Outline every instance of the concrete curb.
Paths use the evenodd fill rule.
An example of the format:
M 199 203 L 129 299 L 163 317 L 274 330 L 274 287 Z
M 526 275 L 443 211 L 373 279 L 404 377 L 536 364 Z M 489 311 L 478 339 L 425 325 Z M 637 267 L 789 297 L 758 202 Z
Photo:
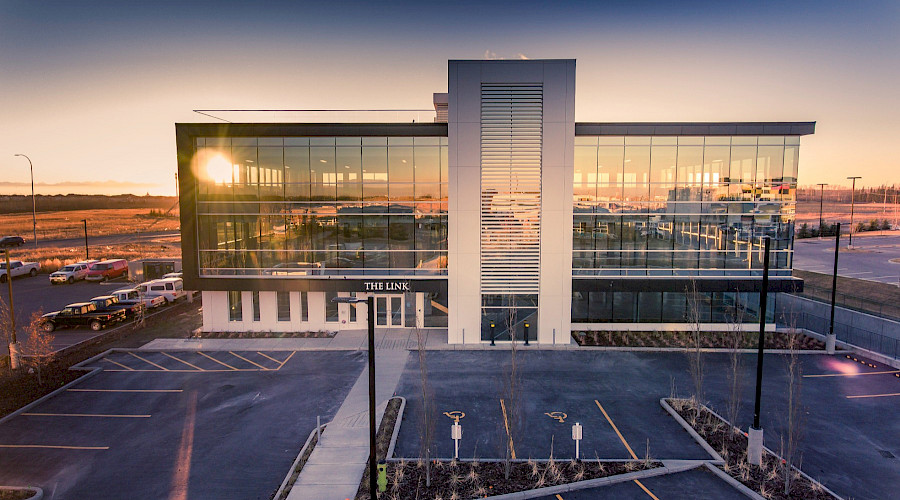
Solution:
M 575 482 L 566 484 L 487 497 L 496 500 L 520 500 L 537 498 L 584 489 L 607 486 L 620 483 L 686 471 L 702 466 L 702 462 L 692 462 L 673 467 L 664 466 L 651 469 L 601 478 Z
M 602 346 L 579 346 L 579 350 L 621 351 L 646 352 L 694 352 L 695 349 L 688 347 L 683 348 L 673 347 L 624 347 Z M 708 353 L 729 353 L 733 350 L 726 348 L 701 348 L 699 352 Z M 796 350 L 796 354 L 826 354 L 825 349 L 817 350 L 806 349 L 808 350 Z M 792 352 L 788 349 L 766 349 L 764 353 L 771 354 L 789 354 Z M 756 354 L 758 349 L 738 349 L 737 352 L 747 354 Z
M 684 420 L 667 402 L 664 397 L 659 400 L 661 405 L 686 431 L 687 431 L 697 443 L 713 457 L 712 463 L 716 465 L 720 465 L 725 463 L 724 459 Z
M 0 486 L 0 490 L 15 491 L 20 491 L 24 490 L 27 491 L 31 491 L 35 494 L 26 500 L 41 500 L 43 497 L 43 489 L 36 487 L 22 487 L 4 486 Z
M 708 462 L 705 467 L 717 476 L 748 497 L 757 500 L 766 500 L 765 498 L 717 467 Z
M 282 497 L 286 498 L 290 490 L 291 489 L 287 487 L 291 477 L 301 458 L 311 443 L 312 437 L 317 434 L 317 430 L 323 429 L 329 424 L 327 423 L 313 429 L 295 459 L 292 463 L 285 478 L 272 498 L 275 500 L 281 499 Z
M 398 409 L 397 420 L 395 421 L 394 428 L 392 432 L 392 436 L 385 456 L 387 460 L 391 459 L 393 455 L 397 438 L 399 433 L 406 404 L 406 398 L 401 396 L 394 396 L 390 399 L 399 398 L 401 399 L 400 409 Z
M 831 495 L 838 500 L 844 500 L 844 499 L 829 489 L 819 481 L 816 480 L 804 472 L 798 467 L 792 465 L 792 469 L 795 470 L 808 480 L 819 485 L 823 488 L 823 491 Z M 704 408 L 717 418 L 727 425 L 731 425 L 735 429 L 742 432 L 739 428 L 735 427 L 719 414 L 707 406 L 703 405 Z M 763 450 L 767 453 L 779 459 L 783 458 L 768 447 L 763 446 Z M 711 464 L 719 465 L 714 462 Z
M 101 368 L 94 368 L 89 372 L 47 394 L 31 402 L 0 419 L 0 424 L 4 423 L 18 415 L 57 395 L 72 386 L 96 375 L 103 371 Z

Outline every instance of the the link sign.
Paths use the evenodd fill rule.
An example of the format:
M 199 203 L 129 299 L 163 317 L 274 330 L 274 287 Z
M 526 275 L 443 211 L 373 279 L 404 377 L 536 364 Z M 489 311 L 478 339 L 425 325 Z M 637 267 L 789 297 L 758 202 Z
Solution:
M 364 281 L 364 291 L 369 292 L 391 291 L 396 292 L 410 292 L 411 290 L 409 281 Z

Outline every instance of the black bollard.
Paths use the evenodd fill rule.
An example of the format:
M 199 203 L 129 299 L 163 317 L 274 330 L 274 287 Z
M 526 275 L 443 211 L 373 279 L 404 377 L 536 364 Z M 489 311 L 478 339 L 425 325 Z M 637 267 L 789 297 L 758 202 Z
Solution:
M 525 323 L 524 326 L 524 333 L 525 341 L 524 345 L 527 346 L 529 345 L 529 323 Z
M 490 325 L 491 346 L 495 346 L 495 336 L 494 332 L 495 328 L 495 325 L 492 321 Z

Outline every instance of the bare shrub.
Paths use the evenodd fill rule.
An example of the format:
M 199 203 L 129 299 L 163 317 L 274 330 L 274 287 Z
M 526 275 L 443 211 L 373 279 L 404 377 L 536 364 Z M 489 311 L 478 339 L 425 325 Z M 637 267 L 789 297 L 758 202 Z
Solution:
M 39 385 L 43 385 L 42 376 L 42 371 L 53 359 L 54 351 L 52 344 L 55 336 L 43 330 L 42 310 L 40 309 L 32 313 L 28 323 L 25 328 L 26 339 L 22 347 L 23 354 L 30 357 L 29 362 L 36 371 Z
M 693 396 L 699 402 L 703 402 L 703 358 L 701 349 L 702 345 L 702 336 L 701 326 L 702 316 L 701 309 L 703 302 L 700 294 L 697 289 L 695 280 L 692 278 L 689 284 L 685 291 L 686 301 L 686 318 L 690 328 L 690 345 L 687 353 L 688 357 L 689 371 L 693 385 Z

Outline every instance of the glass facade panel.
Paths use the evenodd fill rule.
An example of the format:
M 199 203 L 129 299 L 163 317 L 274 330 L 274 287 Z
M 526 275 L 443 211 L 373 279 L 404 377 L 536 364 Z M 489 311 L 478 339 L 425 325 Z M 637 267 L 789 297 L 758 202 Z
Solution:
M 649 147 L 641 137 L 578 136 L 573 183 L 573 274 L 607 276 L 664 275 L 689 276 L 724 275 L 757 276 L 761 268 L 760 250 L 763 236 L 773 237 L 772 254 L 773 275 L 789 275 L 796 186 L 797 145 L 784 146 L 784 137 L 763 139 L 754 136 L 678 137 L 653 137 Z
M 288 292 L 276 292 L 277 312 L 277 321 L 291 321 L 290 293 Z
M 201 276 L 285 275 L 294 277 L 332 275 L 446 275 L 447 249 L 447 144 L 438 137 L 402 138 L 372 137 L 268 137 L 262 142 L 255 138 L 204 138 L 196 143 L 195 160 L 206 175 L 198 176 L 199 259 Z

